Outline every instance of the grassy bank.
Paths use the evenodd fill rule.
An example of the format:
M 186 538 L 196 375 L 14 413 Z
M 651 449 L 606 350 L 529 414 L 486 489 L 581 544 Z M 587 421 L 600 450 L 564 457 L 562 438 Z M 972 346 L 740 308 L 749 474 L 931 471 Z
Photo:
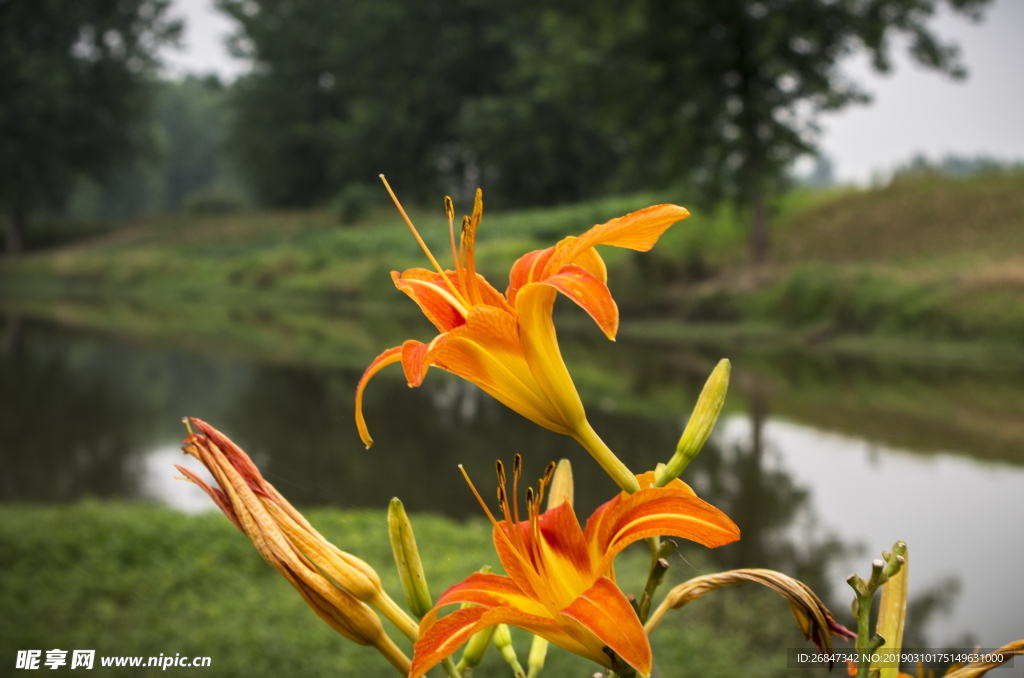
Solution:
M 210 668 L 174 670 L 177 675 L 228 676 L 391 676 L 396 674 L 375 652 L 344 640 L 318 619 L 275 571 L 262 561 L 250 543 L 219 513 L 188 516 L 149 506 L 87 502 L 76 505 L 48 507 L 0 506 L 0 632 L 0 654 L 11 659 L 19 649 L 95 649 L 99 656 L 176 654 L 210 656 Z M 784 601 L 770 592 L 745 587 L 713 594 L 670 616 L 652 637 L 660 676 L 771 676 L 794 675 L 785 665 L 786 648 L 805 645 Z M 486 563 L 498 565 L 484 521 L 461 523 L 421 514 L 412 518 L 434 596 Z M 319 510 L 307 512 L 312 522 L 328 539 L 374 565 L 391 595 L 401 596 L 387 537 L 384 512 Z M 551 648 L 543 675 L 584 677 L 592 674 L 595 666 L 557 648 Z M 616 567 L 621 585 L 628 590 L 641 589 L 648 557 L 639 549 L 620 556 Z M 509 676 L 511 672 L 492 648 L 476 676 Z M 705 562 L 697 549 L 686 549 L 686 561 L 674 558 L 676 578 Z M 152 675 L 157 669 L 102 669 L 97 659 L 96 675 Z M 529 650 L 528 635 L 514 629 L 514 643 L 524 664 Z M 401 638 L 400 643 L 408 652 L 410 643 Z
M 1018 344 L 1024 328 L 1024 175 L 1020 171 L 956 180 L 924 175 L 904 177 L 880 189 L 790 193 L 779 201 L 773 221 L 773 249 L 769 260 L 756 268 L 748 263 L 745 218 L 732 210 L 700 211 L 671 229 L 651 253 L 641 254 L 604 247 L 613 291 L 625 317 L 690 323 L 715 323 L 801 333 L 815 341 L 835 335 L 883 335 L 964 341 L 980 340 Z M 94 326 L 167 335 L 183 325 L 206 336 L 237 334 L 233 325 L 283 324 L 286 332 L 320 331 L 327 335 L 345 333 L 328 325 L 312 329 L 303 315 L 319 317 L 385 309 L 389 317 L 417 315 L 407 300 L 392 287 L 389 272 L 428 263 L 392 207 L 380 207 L 356 225 L 343 226 L 328 212 L 248 213 L 224 216 L 155 218 L 73 245 L 0 263 L 0 301 L 6 309 Z M 501 290 L 511 265 L 519 255 L 651 203 L 686 200 L 674 195 L 646 194 L 612 198 L 561 207 L 498 213 L 486 212 L 479 234 L 478 268 Z M 413 211 L 414 220 L 440 261 L 447 261 L 447 228 L 441 208 Z

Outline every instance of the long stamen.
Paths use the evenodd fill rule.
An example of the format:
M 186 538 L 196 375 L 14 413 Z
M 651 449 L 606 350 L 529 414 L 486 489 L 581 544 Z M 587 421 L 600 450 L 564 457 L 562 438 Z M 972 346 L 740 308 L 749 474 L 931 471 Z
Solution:
M 385 178 L 383 174 L 379 174 L 381 179 L 405 221 L 423 250 L 454 296 L 467 309 L 471 306 L 455 287 L 438 263 L 416 229 Z
M 523 569 L 523 573 L 536 593 L 540 596 L 545 596 L 550 600 L 542 601 L 551 611 L 553 616 L 557 610 L 547 582 L 539 576 L 533 565 L 527 558 L 525 554 L 510 538 L 511 529 L 507 531 L 500 529 L 497 522 L 470 479 L 462 464 L 457 466 L 476 497 L 496 530 L 518 560 Z M 504 496 L 504 488 L 499 487 L 499 499 L 507 516 L 508 515 L 507 500 L 501 502 L 501 497 Z M 510 527 L 511 523 L 506 520 L 506 526 Z
M 518 493 L 518 481 L 521 475 L 521 468 L 522 462 L 521 455 L 517 453 L 514 457 L 514 461 L 513 468 L 514 472 L 513 491 L 513 505 L 515 517 L 515 523 L 518 530 L 519 527 L 519 515 L 517 499 Z
M 445 201 L 445 209 L 447 218 L 449 223 L 450 239 L 453 259 L 453 263 L 459 283 L 460 289 L 465 290 L 465 277 L 460 255 L 456 246 L 453 221 L 454 219 L 454 208 L 450 196 L 446 196 Z
M 510 538 L 519 551 L 525 551 L 525 546 L 519 526 L 518 521 L 518 511 L 516 511 L 516 519 L 513 520 L 509 508 L 508 500 L 506 492 L 506 477 L 503 463 L 499 460 L 496 460 L 496 471 L 499 483 L 498 488 L 498 493 L 499 505 L 503 511 L 510 534 L 515 534 Z

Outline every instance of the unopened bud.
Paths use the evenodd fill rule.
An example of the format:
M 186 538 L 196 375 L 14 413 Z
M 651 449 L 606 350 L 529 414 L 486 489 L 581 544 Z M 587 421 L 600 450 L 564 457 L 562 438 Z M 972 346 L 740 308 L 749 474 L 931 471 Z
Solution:
M 879 652 L 898 655 L 901 651 L 906 612 L 908 576 L 908 566 L 906 562 L 906 545 L 899 542 L 893 552 L 901 551 L 895 557 L 901 566 L 897 573 L 893 574 L 882 589 L 876 632 L 887 641 L 879 648 Z M 881 666 L 879 678 L 897 678 L 898 667 Z
M 553 509 L 565 501 L 572 507 L 574 502 L 574 486 L 571 465 L 569 459 L 561 459 L 558 463 L 552 477 L 548 497 L 547 510 Z
M 731 369 L 731 362 L 727 359 L 722 359 L 715 368 L 707 380 L 677 446 L 676 452 L 667 464 L 665 470 L 656 477 L 655 487 L 662 487 L 678 476 L 701 450 L 716 422 L 723 406 L 728 388 Z
M 528 671 L 527 678 L 535 678 L 544 667 L 549 642 L 539 636 L 534 636 L 531 647 L 528 659 Z
M 495 632 L 493 638 L 493 642 L 495 646 L 501 653 L 506 662 L 512 669 L 516 678 L 525 678 L 525 673 L 521 665 L 518 660 L 512 643 L 511 636 L 508 626 L 504 624 L 500 624 L 495 627 Z
M 388 513 L 388 530 L 392 548 L 402 587 L 411 613 L 419 620 L 432 608 L 432 602 L 426 582 L 423 568 L 416 543 L 412 527 L 401 501 L 396 497 L 391 500 Z

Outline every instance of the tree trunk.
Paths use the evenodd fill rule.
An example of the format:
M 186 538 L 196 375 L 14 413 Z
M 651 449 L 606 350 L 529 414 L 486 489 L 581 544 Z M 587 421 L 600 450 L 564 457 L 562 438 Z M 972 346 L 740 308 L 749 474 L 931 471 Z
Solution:
M 26 231 L 26 211 L 24 207 L 20 206 L 13 207 L 8 215 L 7 238 L 7 253 L 12 256 L 19 254 L 24 250 Z
M 751 250 L 754 263 L 759 264 L 764 262 L 769 248 L 769 239 L 767 219 L 764 195 L 761 187 L 756 187 L 753 192 L 752 199 L 752 213 Z

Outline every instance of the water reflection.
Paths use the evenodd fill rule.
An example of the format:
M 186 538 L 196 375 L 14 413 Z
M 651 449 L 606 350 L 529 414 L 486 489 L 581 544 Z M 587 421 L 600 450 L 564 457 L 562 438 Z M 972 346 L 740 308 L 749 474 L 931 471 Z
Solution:
M 459 518 L 479 515 L 479 508 L 455 468 L 461 462 L 482 487 L 492 483 L 494 459 L 523 454 L 526 472 L 539 474 L 549 460 L 567 457 L 574 461 L 579 515 L 587 515 L 617 491 L 613 483 L 572 439 L 548 432 L 505 408 L 472 386 L 434 369 L 421 389 L 408 389 L 397 369 L 378 375 L 366 393 L 365 408 L 376 447 L 364 450 L 352 417 L 359 370 L 274 364 L 200 355 L 8 318 L 0 367 L 0 498 L 6 501 L 67 501 L 87 496 L 159 499 L 184 510 L 201 510 L 210 504 L 188 484 L 173 480 L 173 464 L 191 461 L 176 450 L 184 432 L 180 416 L 193 413 L 213 423 L 249 451 L 271 481 L 298 506 L 383 507 L 397 494 L 411 511 L 435 511 Z M 920 452 L 928 436 L 914 435 L 916 454 L 894 450 L 904 438 L 883 436 L 886 427 L 867 426 L 855 437 L 821 433 L 818 429 L 850 432 L 872 412 L 884 410 L 891 421 L 927 422 L 958 407 L 972 413 L 943 430 L 977 431 L 976 420 L 997 421 L 996 436 L 981 444 L 983 458 L 1004 458 L 1015 433 L 1011 420 L 1024 396 L 999 377 L 978 378 L 985 390 L 961 374 L 909 373 L 851 365 L 832 373 L 820 361 L 739 356 L 729 403 L 734 411 L 685 474 L 699 494 L 727 512 L 743 530 L 740 542 L 708 553 L 681 548 L 678 573 L 692 576 L 691 561 L 709 563 L 711 568 L 770 567 L 798 576 L 827 598 L 840 616 L 845 616 L 849 596 L 843 581 L 853 568 L 865 575 L 870 558 L 899 538 L 911 544 L 913 585 L 907 644 L 974 640 L 992 646 L 1020 636 L 1024 621 L 1019 608 L 1015 570 L 1024 554 L 1011 534 L 1024 510 L 1024 471 L 1018 466 L 980 462 L 972 457 Z M 631 468 L 650 468 L 670 455 L 683 425 L 678 413 L 687 411 L 714 361 L 713 354 L 627 350 L 612 361 L 600 346 L 581 341 L 566 351 L 596 429 Z M 856 492 L 865 487 L 878 499 L 867 507 L 856 505 Z M 882 437 L 887 447 L 865 442 Z M 950 436 L 951 445 L 971 438 Z

